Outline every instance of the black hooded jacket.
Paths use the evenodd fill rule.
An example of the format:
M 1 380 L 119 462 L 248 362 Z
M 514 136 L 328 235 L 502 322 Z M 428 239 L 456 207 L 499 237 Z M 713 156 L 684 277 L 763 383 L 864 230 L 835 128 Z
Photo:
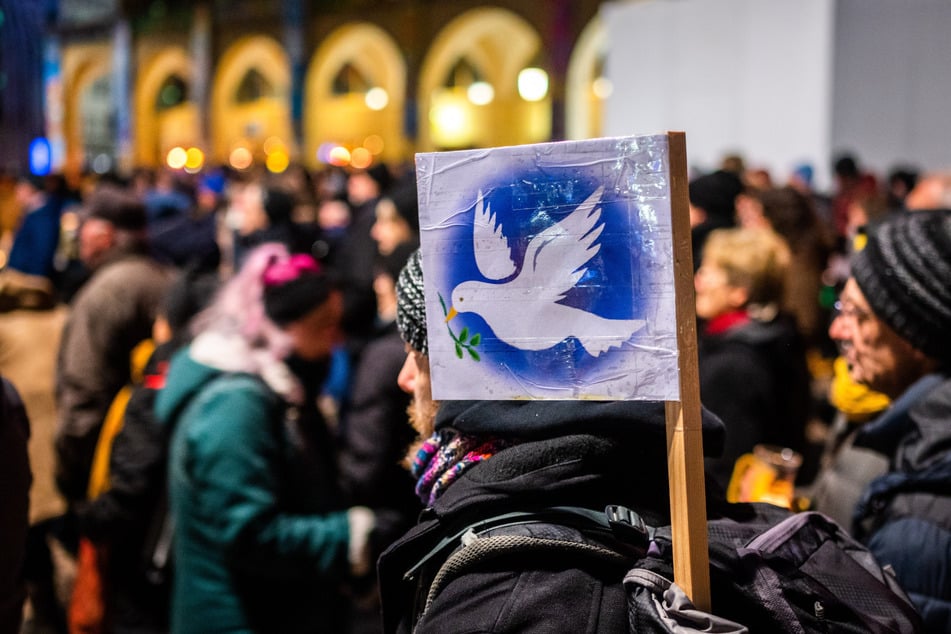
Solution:
M 384 553 L 379 566 L 385 632 L 411 631 L 420 578 L 426 584 L 445 559 L 437 558 L 407 579 L 406 575 L 439 540 L 476 521 L 511 511 L 535 510 L 553 506 L 578 506 L 601 511 L 607 504 L 620 504 L 636 511 L 651 525 L 668 524 L 669 515 L 664 403 L 640 402 L 443 401 L 437 420 L 437 429 L 450 426 L 465 434 L 514 439 L 518 442 L 465 472 L 422 514 L 420 524 Z M 510 563 L 457 577 L 441 591 L 418 624 L 415 632 L 626 632 L 626 599 L 619 577 L 548 558 Z M 703 431 L 705 450 L 716 453 L 721 449 L 723 428 L 719 420 L 704 410 Z M 708 506 L 712 510 L 722 498 L 722 492 L 708 487 Z M 561 527 L 541 526 L 534 530 L 557 532 Z

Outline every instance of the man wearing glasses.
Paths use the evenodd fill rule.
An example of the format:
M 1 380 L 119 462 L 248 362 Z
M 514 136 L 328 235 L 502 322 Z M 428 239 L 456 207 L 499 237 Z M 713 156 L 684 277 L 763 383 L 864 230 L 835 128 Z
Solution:
M 868 447 L 889 456 L 889 472 L 869 483 L 853 515 L 853 534 L 868 545 L 882 566 L 890 566 L 924 617 L 928 632 L 951 632 L 951 590 L 945 580 L 951 577 L 951 359 L 951 210 L 911 212 L 888 219 L 871 234 L 866 248 L 853 256 L 851 276 L 840 295 L 839 312 L 830 327 L 830 336 L 839 343 L 852 379 L 888 396 L 893 402 L 887 411 L 860 431 L 854 445 Z

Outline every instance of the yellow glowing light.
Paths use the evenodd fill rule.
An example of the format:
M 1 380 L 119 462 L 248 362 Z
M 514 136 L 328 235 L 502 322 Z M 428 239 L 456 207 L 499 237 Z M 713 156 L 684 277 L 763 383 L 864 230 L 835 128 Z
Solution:
M 363 147 L 367 149 L 372 155 L 379 155 L 384 150 L 384 142 L 381 136 L 374 134 L 367 137 L 366 138 L 363 143 Z
M 365 102 L 368 108 L 372 110 L 377 111 L 384 109 L 388 105 L 389 99 L 387 91 L 380 87 L 374 87 L 367 91 L 365 95 Z
M 180 169 L 185 166 L 187 159 L 187 153 L 185 149 L 181 147 L 174 147 L 168 152 L 166 160 L 168 166 L 173 169 Z
M 350 151 L 346 148 L 342 146 L 336 146 L 329 153 L 329 164 L 341 166 L 349 164 L 351 156 Z
M 289 156 L 284 150 L 276 150 L 267 155 L 266 166 L 269 171 L 273 173 L 280 173 L 286 170 L 289 164 Z
M 440 133 L 446 136 L 456 136 L 461 134 L 465 131 L 466 125 L 466 113 L 460 105 L 452 103 L 446 103 L 434 108 L 430 112 L 430 121 Z
M 517 82 L 519 95 L 526 101 L 540 101 L 548 95 L 549 81 L 547 72 L 540 68 L 534 68 L 530 67 L 524 69 L 519 72 Z
M 357 169 L 364 169 L 370 166 L 373 161 L 373 156 L 365 147 L 357 147 L 351 153 L 350 164 Z
M 479 106 L 489 105 L 494 99 L 494 89 L 492 85 L 483 81 L 479 81 L 471 83 L 467 89 L 467 97 L 472 104 Z
M 286 153 L 286 149 L 282 140 L 275 136 L 271 136 L 264 141 L 262 148 L 266 154 L 269 154 L 282 151 Z
M 252 153 L 245 147 L 238 147 L 233 149 L 229 156 L 229 164 L 236 169 L 243 170 L 251 166 L 253 159 Z
M 191 147 L 186 152 L 186 158 L 184 166 L 187 170 L 200 170 L 204 163 L 205 158 L 203 153 L 199 148 Z
M 597 98 L 603 100 L 608 98 L 613 92 L 613 83 L 608 78 L 601 76 L 592 81 L 592 91 Z

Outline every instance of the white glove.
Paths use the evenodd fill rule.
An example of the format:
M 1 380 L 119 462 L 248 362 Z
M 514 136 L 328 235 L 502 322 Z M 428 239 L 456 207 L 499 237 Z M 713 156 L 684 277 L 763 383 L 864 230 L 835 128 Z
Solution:
M 352 575 L 356 577 L 364 576 L 370 572 L 372 564 L 369 540 L 369 536 L 375 526 L 375 514 L 371 509 L 361 506 L 351 507 L 347 512 L 347 516 L 349 528 L 349 547 L 348 556 Z

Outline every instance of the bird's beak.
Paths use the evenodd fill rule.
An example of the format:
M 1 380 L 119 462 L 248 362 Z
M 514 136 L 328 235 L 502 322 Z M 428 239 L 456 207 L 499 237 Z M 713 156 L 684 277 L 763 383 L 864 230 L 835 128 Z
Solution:
M 450 309 L 445 319 L 445 323 L 447 323 L 452 319 L 458 314 L 458 312 L 454 307 L 450 307 Z

